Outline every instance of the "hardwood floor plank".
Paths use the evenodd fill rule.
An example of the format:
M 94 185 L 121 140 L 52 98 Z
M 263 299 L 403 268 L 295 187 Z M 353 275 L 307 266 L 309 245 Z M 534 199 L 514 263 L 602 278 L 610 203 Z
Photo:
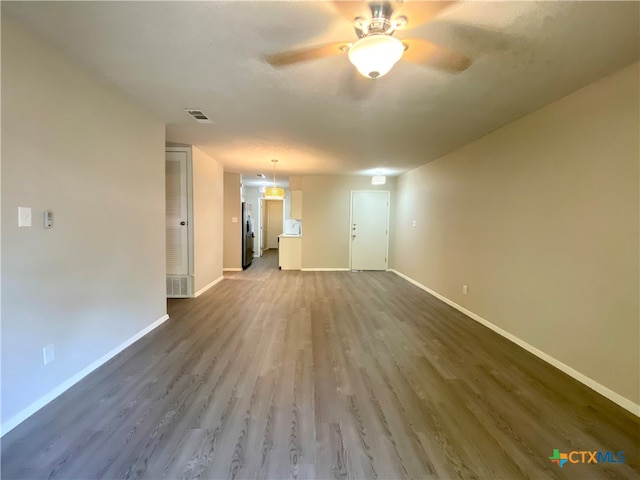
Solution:
M 225 280 L 196 299 L 169 301 L 170 320 L 91 374 L 1 439 L 2 479 L 58 478 L 227 479 L 367 479 L 434 478 L 525 479 L 640 478 L 640 420 L 588 388 L 394 274 L 382 272 L 280 272 L 272 251 L 245 271 L 226 274 Z M 560 467 L 549 460 L 554 451 L 624 451 L 625 463 L 576 463 Z

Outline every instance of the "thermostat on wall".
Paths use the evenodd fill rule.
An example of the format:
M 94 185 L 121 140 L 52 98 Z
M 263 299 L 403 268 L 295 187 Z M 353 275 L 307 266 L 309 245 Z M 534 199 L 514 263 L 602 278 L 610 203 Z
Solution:
M 51 211 L 45 211 L 43 215 L 44 224 L 44 228 L 52 228 L 53 224 L 53 212 Z

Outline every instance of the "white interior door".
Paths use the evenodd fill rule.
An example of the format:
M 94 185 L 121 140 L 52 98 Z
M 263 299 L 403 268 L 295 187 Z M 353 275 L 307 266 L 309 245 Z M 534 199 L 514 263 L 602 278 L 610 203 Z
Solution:
M 258 224 L 254 228 L 257 232 L 257 237 L 256 239 L 258 256 L 260 257 L 263 256 L 264 248 L 265 216 L 266 218 L 265 203 L 265 199 L 259 199 L 258 206 Z
M 187 275 L 189 271 L 188 210 L 187 163 L 187 153 L 183 151 L 168 152 L 166 154 L 166 267 L 168 275 Z
M 386 270 L 387 266 L 388 238 L 389 205 L 390 195 L 388 191 L 352 191 L 351 230 L 351 270 Z
M 268 220 L 268 227 L 267 229 L 268 233 L 267 237 L 268 249 L 278 249 L 278 236 L 283 233 L 283 202 L 278 200 L 267 200 Z

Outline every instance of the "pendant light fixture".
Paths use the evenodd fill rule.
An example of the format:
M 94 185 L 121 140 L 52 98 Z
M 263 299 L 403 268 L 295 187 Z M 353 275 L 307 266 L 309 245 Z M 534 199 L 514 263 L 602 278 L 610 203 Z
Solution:
M 267 200 L 283 200 L 286 196 L 286 191 L 282 188 L 276 186 L 276 180 L 275 171 L 276 163 L 279 161 L 276 159 L 272 159 L 271 161 L 273 164 L 273 187 L 266 187 L 263 192 L 263 198 Z

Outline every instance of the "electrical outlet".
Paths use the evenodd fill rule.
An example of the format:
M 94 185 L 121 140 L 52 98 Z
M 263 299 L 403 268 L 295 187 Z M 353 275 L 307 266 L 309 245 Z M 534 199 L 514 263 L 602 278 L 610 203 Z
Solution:
M 467 295 L 468 291 L 468 289 L 467 285 L 463 284 L 462 287 L 462 291 L 463 295 Z
M 44 347 L 43 348 L 43 357 L 44 365 L 46 365 L 54 361 L 55 359 L 55 351 L 54 344 L 50 344 Z
M 415 220 L 413 220 L 412 224 L 413 225 L 411 226 L 415 228 L 417 225 L 417 221 Z

